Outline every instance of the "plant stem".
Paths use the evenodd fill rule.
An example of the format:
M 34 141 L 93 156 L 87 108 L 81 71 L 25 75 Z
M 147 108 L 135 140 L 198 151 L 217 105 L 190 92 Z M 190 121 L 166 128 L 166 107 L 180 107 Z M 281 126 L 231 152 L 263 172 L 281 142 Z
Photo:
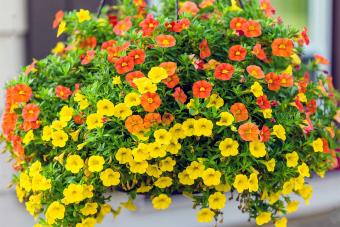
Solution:
M 101 12 L 105 4 L 106 0 L 100 0 L 100 2 L 99 6 L 97 10 L 97 19 L 101 14 Z
M 175 0 L 175 4 L 176 16 L 176 21 L 180 20 L 179 19 L 179 1 L 177 0 Z
M 240 7 L 244 9 L 244 5 L 242 0 L 238 0 L 239 2 Z

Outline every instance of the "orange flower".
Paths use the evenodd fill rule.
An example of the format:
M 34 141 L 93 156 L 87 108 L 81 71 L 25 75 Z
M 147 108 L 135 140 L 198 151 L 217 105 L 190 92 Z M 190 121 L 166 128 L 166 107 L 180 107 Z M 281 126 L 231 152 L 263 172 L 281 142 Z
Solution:
M 317 104 L 315 100 L 316 99 L 312 99 L 308 101 L 306 105 L 306 112 L 311 115 L 315 114 L 317 109 Z
M 200 44 L 199 46 L 200 54 L 200 58 L 203 59 L 207 58 L 211 56 L 211 52 L 209 47 L 208 42 L 205 38 Z
M 233 18 L 230 22 L 230 28 L 236 31 L 241 31 L 243 27 L 244 23 L 248 22 L 247 21 L 247 20 L 241 17 L 235 17 L 237 18 Z
M 141 104 L 145 111 L 149 112 L 153 112 L 160 106 L 162 102 L 160 96 L 156 93 L 152 93 L 148 92 L 144 94 L 143 94 L 141 98 Z
M 245 141 L 257 141 L 259 137 L 260 131 L 257 125 L 249 122 L 243 124 L 238 128 L 238 132 L 241 138 Z
M 61 10 L 59 10 L 55 15 L 54 22 L 53 20 L 52 28 L 55 29 L 59 26 L 60 22 L 62 21 L 64 16 L 64 12 Z
M 155 125 L 162 123 L 161 116 L 159 113 L 149 113 L 144 116 L 144 126 L 145 128 L 149 128 Z
M 246 107 L 243 103 L 236 103 L 232 105 L 230 109 L 231 112 L 234 116 L 236 120 L 236 122 L 239 122 L 247 120 L 249 116 L 248 115 L 248 111 Z
M 185 29 L 189 28 L 189 27 L 191 23 L 189 19 L 188 18 L 184 18 L 184 19 L 177 21 L 179 22 L 174 22 L 172 29 L 173 32 L 177 32 L 178 33 L 184 30 Z
M 122 74 L 124 74 L 133 70 L 134 68 L 134 59 L 132 57 L 126 56 L 119 59 L 115 62 L 115 66 L 117 73 Z
M 84 40 L 79 44 L 79 48 L 84 49 L 88 48 L 89 49 L 93 49 L 95 48 L 97 44 L 97 40 L 96 37 L 92 36 L 89 37 Z
M 281 85 L 280 78 L 278 75 L 272 72 L 270 73 L 268 73 L 265 77 L 265 81 L 266 81 L 268 85 L 268 89 L 273 91 L 277 91 L 279 90 Z
M 18 119 L 18 115 L 14 113 L 4 113 L 2 119 L 2 130 L 4 134 L 4 135 L 8 135 L 12 132 L 13 132 L 16 127 L 16 124 Z
M 206 98 L 210 96 L 212 90 L 212 86 L 209 82 L 202 80 L 200 81 L 198 81 L 193 84 L 193 96 L 197 98 Z
M 261 44 L 259 44 L 257 43 L 254 47 L 252 51 L 252 55 L 253 54 L 259 59 L 265 62 L 266 63 L 268 63 L 269 62 L 267 58 L 267 56 L 264 50 L 262 49 Z
M 135 65 L 139 65 L 144 63 L 145 59 L 145 54 L 144 50 L 141 49 L 137 49 L 132 51 L 127 55 L 132 58 L 133 58 L 134 62 Z
M 95 52 L 94 50 L 90 50 L 86 52 L 86 54 L 81 56 L 81 63 L 82 65 L 86 65 L 90 63 L 95 56 Z
M 170 113 L 164 113 L 162 117 L 162 121 L 165 125 L 169 125 L 173 122 L 174 118 L 174 116 Z
M 176 39 L 171 35 L 158 35 L 156 38 L 157 45 L 161 47 L 166 48 L 172 47 L 176 45 Z
M 21 126 L 22 129 L 26 132 L 32 129 L 37 129 L 41 126 L 41 122 L 38 120 L 36 121 L 31 121 L 33 122 L 25 121 L 23 122 Z
M 228 52 L 229 56 L 229 59 L 235 61 L 239 61 L 239 62 L 244 60 L 247 54 L 247 50 L 240 45 L 235 45 L 231 47 Z
M 180 78 L 175 74 L 169 76 L 167 76 L 169 77 L 165 79 L 161 82 L 165 83 L 168 88 L 173 88 L 179 84 Z
M 177 64 L 174 62 L 164 62 L 159 65 L 159 66 L 165 69 L 166 70 L 168 75 L 171 75 L 175 74 L 177 68 Z
M 28 86 L 24 84 L 18 84 L 16 85 L 10 89 L 11 97 L 12 101 L 16 103 L 24 102 L 28 102 L 30 99 L 32 95 L 32 89 Z
M 137 133 L 143 130 L 144 128 L 144 123 L 142 117 L 139 115 L 132 115 L 127 118 L 125 122 L 125 126 L 129 132 L 133 134 L 133 133 Z
M 37 105 L 33 104 L 26 104 L 22 111 L 22 114 L 24 121 L 31 122 L 35 121 L 37 120 L 40 113 L 40 109 Z
M 248 22 L 243 23 L 242 31 L 243 31 L 245 36 L 251 38 L 257 37 L 261 36 L 262 32 L 262 28 L 260 23 L 256 21 L 252 20 L 246 21 Z
M 234 72 L 234 68 L 231 64 L 223 63 L 217 66 L 214 73 L 216 79 L 223 80 L 230 80 Z
M 265 77 L 264 73 L 260 67 L 255 65 L 251 65 L 246 68 L 248 69 L 246 69 L 248 73 L 252 76 L 257 79 L 261 79 Z
M 274 40 L 271 46 L 272 46 L 272 54 L 275 56 L 285 57 L 289 57 L 292 55 L 293 51 L 294 44 L 293 44 L 292 40 L 285 38 L 278 38 Z
M 189 1 L 186 1 L 182 4 L 181 5 L 179 11 L 180 14 L 185 13 L 187 13 L 193 16 L 197 15 L 197 14 L 199 11 L 199 9 L 197 5 L 193 2 Z
M 283 87 L 289 87 L 293 86 L 294 82 L 293 76 L 292 76 L 288 74 L 283 74 L 279 76 L 280 80 L 280 85 Z
M 314 56 L 316 63 L 316 64 L 320 64 L 329 65 L 330 63 L 326 58 L 318 54 L 315 54 Z
M 203 0 L 199 5 L 199 7 L 203 9 L 207 7 L 212 6 L 215 2 L 215 0 Z
M 63 100 L 67 100 L 72 93 L 72 91 L 67 87 L 63 87 L 65 86 L 58 85 L 55 90 L 56 94 L 56 96 L 62 99 Z
M 132 23 L 130 17 L 126 17 L 126 18 L 120 21 L 114 26 L 113 31 L 114 31 L 116 35 L 121 36 L 125 35 L 126 32 L 132 27 Z
M 266 16 L 269 17 L 273 16 L 276 12 L 275 8 L 272 5 L 270 1 L 271 0 L 260 0 L 260 6 L 263 11 L 264 11 Z
M 146 77 L 145 76 L 141 71 L 133 71 L 135 72 L 131 72 L 127 74 L 125 78 L 132 87 L 137 88 L 136 84 L 133 81 L 134 79 Z
M 187 98 L 187 96 L 183 90 L 179 87 L 177 87 L 174 92 L 173 95 L 173 96 L 176 100 L 182 104 L 184 104 L 186 102 Z

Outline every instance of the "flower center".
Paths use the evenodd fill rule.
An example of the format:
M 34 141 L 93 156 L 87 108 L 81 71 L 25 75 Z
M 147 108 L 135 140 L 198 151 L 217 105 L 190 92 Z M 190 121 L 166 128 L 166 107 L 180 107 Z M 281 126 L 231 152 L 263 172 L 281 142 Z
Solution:
M 147 102 L 151 104 L 152 102 L 153 104 L 153 99 L 152 98 L 148 98 L 147 101 Z

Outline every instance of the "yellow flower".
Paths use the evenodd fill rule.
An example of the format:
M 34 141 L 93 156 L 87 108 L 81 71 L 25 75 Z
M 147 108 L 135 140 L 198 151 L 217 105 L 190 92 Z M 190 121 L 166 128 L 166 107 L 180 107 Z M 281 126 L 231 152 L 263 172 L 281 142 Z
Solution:
M 294 179 L 294 190 L 297 191 L 302 189 L 305 183 L 305 181 L 304 177 L 300 175 L 299 177 L 298 175 L 298 177 Z
M 46 211 L 46 215 L 47 223 L 51 225 L 55 223 L 56 219 L 64 219 L 65 209 L 64 205 L 56 201 L 53 201 L 48 207 Z
M 249 178 L 248 183 L 249 188 L 249 192 L 257 192 L 259 188 L 258 185 L 258 178 L 256 173 L 252 173 Z
M 232 125 L 232 124 L 234 121 L 234 116 L 228 112 L 222 112 L 220 115 L 221 118 L 220 119 L 217 123 L 216 121 L 216 125 L 221 126 L 228 126 Z
M 218 95 L 217 94 L 213 94 L 209 97 L 209 101 L 206 107 L 208 108 L 215 107 L 217 109 L 221 108 L 224 104 L 224 100 Z
M 221 152 L 222 156 L 227 157 L 231 156 L 235 156 L 238 155 L 239 152 L 238 151 L 239 143 L 237 141 L 230 138 L 226 138 L 219 144 L 219 148 Z
M 171 137 L 172 139 L 172 134 L 166 130 L 164 129 L 160 129 L 156 131 L 155 130 L 154 135 L 156 142 L 162 145 L 169 145 L 170 143 Z
M 58 42 L 54 48 L 53 48 L 51 52 L 54 54 L 60 54 L 64 52 L 65 48 L 65 44 L 62 42 Z
M 309 204 L 309 199 L 310 199 L 312 195 L 313 189 L 311 185 L 304 185 L 298 192 L 301 197 L 305 200 L 306 204 Z
M 194 180 L 203 175 L 204 171 L 205 168 L 203 164 L 196 161 L 194 161 L 190 164 L 191 165 L 187 167 L 186 170 L 188 173 L 190 178 Z
M 268 212 L 260 212 L 259 216 L 256 217 L 256 224 L 259 225 L 263 225 L 269 223 L 271 220 L 272 213 Z
M 153 187 L 154 186 L 147 186 L 143 185 L 139 187 L 136 192 L 139 193 L 146 193 L 150 191 Z
M 173 181 L 170 177 L 161 177 L 157 179 L 154 183 L 155 186 L 162 189 L 169 187 L 172 185 Z
M 288 213 L 288 214 L 296 212 L 298 210 L 299 202 L 295 200 L 292 201 L 287 203 L 286 209 Z
M 117 104 L 114 108 L 113 114 L 114 116 L 123 120 L 124 120 L 128 117 L 132 115 L 132 112 L 130 108 L 127 104 L 123 103 L 118 103 L 120 104 Z
M 303 93 L 299 93 L 297 96 L 301 102 L 306 103 L 307 102 L 307 98 L 305 94 Z
M 173 171 L 175 164 L 176 166 L 176 161 L 169 157 L 168 157 L 165 159 L 160 161 L 160 169 L 164 172 L 168 172 L 166 171 L 170 172 Z
M 132 152 L 133 157 L 135 161 L 143 161 L 149 159 L 150 155 L 150 154 L 153 150 L 151 149 L 157 149 L 156 147 L 142 143 L 139 143 L 137 148 L 133 149 Z M 157 144 L 156 142 L 155 144 Z
M 114 78 L 113 76 L 112 83 L 114 85 L 118 85 L 122 83 L 120 76 L 115 76 Z
M 289 65 L 283 72 L 282 70 L 282 74 L 287 74 L 291 76 L 293 75 L 293 69 L 292 65 Z
M 73 132 L 70 132 L 69 134 L 71 137 L 73 141 L 77 142 L 79 138 L 80 129 L 77 130 Z
M 78 223 L 77 222 L 76 227 L 93 227 L 95 226 L 97 222 L 95 218 L 91 217 L 89 217 L 85 219 L 80 223 Z
M 139 94 L 135 93 L 136 92 L 132 92 L 128 94 L 127 94 L 124 99 L 124 103 L 129 107 L 135 106 L 139 106 L 141 104 L 141 100 Z
M 209 196 L 208 200 L 209 208 L 213 209 L 214 210 L 219 210 L 224 208 L 225 206 L 226 200 L 226 196 L 220 192 L 215 192 L 215 193 Z
M 132 151 L 131 149 L 127 148 L 119 148 L 116 154 L 115 153 L 115 157 L 119 163 L 120 164 L 125 164 L 131 162 L 133 160 Z
M 104 171 L 100 173 L 100 178 L 102 181 L 104 186 L 108 187 L 113 186 L 115 186 L 119 184 L 120 182 L 120 173 L 116 171 L 113 171 L 113 170 L 109 168 Z
M 317 139 L 312 142 L 312 147 L 313 145 L 314 152 L 322 152 L 324 151 L 323 146 L 323 142 L 321 138 L 319 138 Z
M 19 186 L 25 190 L 26 192 L 30 192 L 31 191 L 31 187 L 32 187 L 31 181 L 28 175 L 24 172 L 22 172 L 19 177 Z
M 158 83 L 167 78 L 168 76 L 167 72 L 164 68 L 160 67 L 152 67 L 148 74 L 148 76 L 151 80 L 152 82 L 157 84 Z
M 148 167 L 146 171 L 147 175 L 157 178 L 159 178 L 161 176 L 162 172 L 158 167 L 157 165 L 148 165 Z
M 225 193 L 230 191 L 231 189 L 231 185 L 227 184 L 229 183 L 224 184 L 220 183 L 219 185 L 215 186 L 215 190 L 220 191 L 218 192 L 223 192 Z
M 253 141 L 249 143 L 249 148 L 250 152 L 254 157 L 259 158 L 263 157 L 267 154 L 265 144 L 259 141 Z
M 194 127 L 194 131 L 196 136 L 206 136 L 208 137 L 212 135 L 213 124 L 212 121 L 209 120 L 204 118 L 198 119 L 200 120 L 195 121 Z
M 40 173 L 41 169 L 41 162 L 37 160 L 37 161 L 34 162 L 30 167 L 29 172 L 29 176 L 32 177 Z
M 152 202 L 154 209 L 160 210 L 164 210 L 168 208 L 170 205 L 172 201 L 170 197 L 165 194 L 161 194 L 158 196 L 153 198 L 152 201 Z
M 191 118 L 187 119 L 187 120 L 183 122 L 182 127 L 186 134 L 186 136 L 193 136 L 195 133 L 195 124 L 196 120 Z
M 284 217 L 280 219 L 275 222 L 275 227 L 287 227 L 287 221 L 288 221 L 286 217 Z
M 42 134 L 42 140 L 45 141 L 50 141 L 52 136 L 52 131 L 51 127 L 47 126 L 44 126 Z
M 301 64 L 301 58 L 295 53 L 290 56 L 290 57 L 292 61 L 291 60 L 292 64 L 296 66 Z
M 104 158 L 102 156 L 94 155 L 95 156 L 91 156 L 88 160 L 88 170 L 91 172 L 98 172 L 102 171 L 103 167 L 103 166 L 105 162 Z
M 148 78 L 144 77 L 140 78 L 138 78 L 133 80 L 133 81 L 136 85 L 138 90 L 141 94 L 148 93 L 146 92 L 155 93 L 157 90 L 157 85 L 151 82 L 153 81 Z
M 85 199 L 83 193 L 83 186 L 78 184 L 76 184 L 70 183 L 67 188 L 64 189 L 63 193 L 64 197 L 63 202 L 65 204 L 77 203 Z
M 257 98 L 261 96 L 263 96 L 263 89 L 261 85 L 257 82 L 253 82 L 255 83 L 251 86 L 251 91 L 256 98 Z
M 68 106 L 63 106 L 59 114 L 60 118 L 61 121 L 68 122 L 72 119 L 73 113 L 74 112 L 73 108 L 72 108 Z
M 87 198 L 92 198 L 93 196 L 93 189 L 94 189 L 93 185 L 88 185 L 84 184 L 82 185 L 83 189 L 83 195 L 84 199 Z
M 166 147 L 166 151 L 167 151 L 174 155 L 177 154 L 178 154 L 179 150 L 181 149 L 181 145 L 176 138 L 172 138 L 170 141 L 170 144 Z
M 22 141 L 25 145 L 28 145 L 33 139 L 34 141 L 34 135 L 33 130 L 29 130 L 25 135 Z
M 99 100 L 96 105 L 97 107 L 97 114 L 101 115 L 102 116 L 113 116 L 114 110 L 114 105 L 110 100 L 106 99 L 101 99 L 103 100 Z
M 215 215 L 215 213 L 208 208 L 204 208 L 200 210 L 197 215 L 197 221 L 200 222 L 207 222 L 207 223 L 212 221 Z
M 66 143 L 68 140 L 68 136 L 63 130 L 59 130 L 52 133 L 52 142 L 53 146 L 58 147 L 65 147 Z
M 148 149 L 150 149 L 149 157 L 150 155 L 153 158 L 165 157 L 166 156 L 166 152 L 167 146 L 164 146 L 158 143 L 159 142 L 154 142 L 149 145 Z M 148 156 L 144 156 L 146 160 L 147 158 L 148 160 Z M 147 152 L 148 152 L 148 150 L 144 151 Z
M 86 121 L 88 131 L 89 130 L 91 130 L 97 128 L 102 128 L 103 126 L 103 115 L 102 115 L 98 113 L 96 113 L 88 115 Z
M 272 159 L 264 163 L 265 164 L 267 169 L 269 172 L 273 172 L 275 170 L 276 162 L 276 161 L 273 157 Z
M 281 191 L 278 192 L 274 193 L 272 193 L 269 197 L 269 204 L 272 205 L 274 204 L 280 199 L 281 195 Z
M 90 20 L 91 18 L 90 12 L 88 10 L 80 9 L 80 11 L 76 13 L 79 23 L 83 23 L 82 22 Z
M 144 174 L 146 171 L 148 167 L 148 162 L 144 160 L 145 161 L 136 161 L 132 160 L 134 161 L 129 162 L 130 167 L 130 171 L 133 173 L 135 173 Z
M 302 164 L 298 166 L 298 171 L 301 177 L 310 177 L 310 173 L 309 168 L 306 164 L 307 163 L 302 163 Z
M 31 214 L 31 215 L 36 217 L 42 208 L 41 201 L 41 193 L 35 195 L 31 195 L 29 198 L 29 201 L 25 203 L 27 211 Z
M 89 103 L 87 99 L 83 99 L 85 100 L 81 100 L 79 103 L 79 109 L 82 110 L 86 109 L 89 105 Z
M 67 122 L 59 120 L 56 120 L 52 122 L 51 128 L 55 130 L 61 130 L 67 126 Z
M 242 193 L 243 191 L 248 189 L 249 187 L 248 177 L 247 176 L 242 174 L 239 174 L 237 175 L 236 176 L 233 184 L 234 188 L 239 192 L 237 193 Z
M 16 187 L 16 194 L 18 199 L 20 203 L 22 203 L 26 194 L 25 190 L 18 185 Z
M 168 131 L 171 133 L 172 138 L 180 139 L 184 139 L 186 137 L 186 133 L 181 124 L 177 123 Z
M 93 215 L 97 213 L 98 204 L 96 203 L 86 203 L 84 207 L 81 209 L 80 210 L 81 213 L 85 216 Z
M 295 185 L 295 181 L 294 179 L 290 179 L 290 180 L 284 183 L 283 186 L 282 193 L 283 195 L 287 195 L 291 193 L 293 190 Z
M 58 37 L 63 34 L 66 30 L 66 22 L 65 21 L 61 21 L 58 27 L 57 36 Z
M 220 184 L 221 173 L 217 170 L 211 169 L 213 168 L 209 168 L 205 170 L 202 175 L 203 181 L 206 186 L 215 186 Z
M 51 180 L 49 179 L 47 179 L 43 176 L 39 174 L 37 174 L 33 176 L 32 181 L 32 191 L 45 191 L 51 188 Z
M 265 119 L 269 119 L 272 118 L 272 109 L 266 109 L 262 111 L 263 115 Z
M 190 175 L 187 170 L 185 170 L 183 171 L 178 174 L 179 182 L 184 185 L 192 185 L 194 184 L 194 180 L 190 177 Z
M 285 130 L 282 125 L 275 125 L 273 128 L 273 134 L 280 139 L 284 141 L 286 140 L 286 134 Z
M 83 167 L 84 166 L 84 162 L 80 156 L 78 155 L 71 155 L 67 157 L 65 168 L 69 171 L 75 174 L 79 172 Z
M 287 161 L 286 165 L 288 166 L 286 167 L 296 167 L 298 164 L 299 157 L 297 153 L 297 152 L 294 151 L 294 152 L 286 154 L 285 156 Z

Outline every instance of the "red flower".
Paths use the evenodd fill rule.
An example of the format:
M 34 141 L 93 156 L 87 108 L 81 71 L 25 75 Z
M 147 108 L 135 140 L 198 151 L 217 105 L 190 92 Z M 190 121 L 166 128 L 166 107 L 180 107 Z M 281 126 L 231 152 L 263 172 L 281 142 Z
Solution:
M 136 84 L 132 81 L 135 79 L 145 77 L 145 75 L 140 71 L 133 71 L 135 72 L 131 72 L 127 74 L 125 78 L 132 87 L 137 88 Z
M 81 116 L 83 115 L 75 115 L 73 118 L 74 122 L 79 125 L 83 124 L 85 121 L 85 119 Z
M 135 65 L 139 65 L 144 63 L 145 59 L 145 54 L 144 50 L 141 49 L 137 49 L 132 51 L 127 55 L 132 58 L 133 58 L 134 62 Z
M 171 35 L 158 35 L 156 38 L 157 45 L 161 47 L 166 48 L 172 47 L 176 45 L 176 39 Z
M 308 36 L 308 30 L 305 26 L 304 29 L 301 34 L 302 37 L 306 45 L 309 45 L 310 41 L 309 37 Z
M 303 113 L 304 111 L 304 107 L 302 103 L 299 98 L 300 97 L 296 97 L 295 100 L 295 105 L 300 113 Z
M 176 24 L 176 22 L 174 21 L 170 22 L 166 22 L 165 25 L 166 29 L 171 32 L 174 32 L 174 27 Z
M 200 81 L 198 81 L 193 84 L 193 96 L 197 98 L 206 98 L 210 96 L 212 90 L 212 86 L 209 82 L 202 80 Z
M 22 114 L 24 121 L 31 122 L 35 121 L 37 120 L 40 113 L 40 107 L 34 104 L 28 104 L 23 108 L 22 113 Z
M 259 59 L 267 63 L 269 62 L 267 58 L 267 56 L 264 50 L 262 49 L 261 44 L 259 44 L 257 43 L 254 47 L 252 53 Z
M 199 46 L 200 54 L 200 58 L 203 59 L 207 58 L 211 56 L 211 52 L 207 41 L 205 38 L 200 44 Z
M 113 40 L 110 40 L 103 42 L 101 48 L 102 50 L 106 50 L 111 47 L 115 46 L 117 43 L 117 41 Z
M 283 87 L 289 87 L 293 86 L 294 82 L 293 76 L 292 76 L 288 74 L 283 74 L 279 76 L 280 80 L 280 85 Z
M 178 21 L 177 23 L 175 22 L 173 26 L 173 31 L 178 33 L 185 29 L 188 29 L 190 25 L 191 24 L 189 19 L 188 18 L 184 18 L 184 19 Z
M 112 27 L 116 26 L 118 22 L 118 17 L 115 15 L 114 14 L 110 14 L 109 16 L 108 14 L 108 20 Z
M 246 24 L 247 20 L 241 17 L 235 17 L 237 18 L 233 18 L 230 22 L 230 28 L 236 31 L 238 31 L 242 30 L 244 24 L 245 22 Z
M 145 111 L 149 112 L 153 112 L 158 108 L 159 108 L 162 102 L 160 96 L 156 93 L 152 93 L 148 92 L 144 94 L 143 94 L 141 98 L 141 104 Z
M 246 69 L 248 73 L 252 76 L 257 79 L 261 79 L 265 77 L 264 73 L 260 67 L 255 65 L 251 65 L 246 68 Z
M 217 66 L 214 73 L 216 79 L 223 80 L 230 80 L 234 72 L 234 68 L 231 64 L 223 63 Z
M 260 133 L 260 141 L 264 143 L 264 142 L 268 142 L 270 139 L 270 129 L 266 126 L 264 125 L 261 130 Z
M 228 52 L 229 56 L 229 59 L 235 61 L 239 61 L 239 62 L 244 60 L 247 54 L 247 50 L 240 45 L 235 45 L 231 47 Z
M 60 22 L 62 21 L 64 16 L 64 12 L 61 10 L 60 10 L 55 14 L 55 18 L 52 25 L 52 28 L 55 29 L 59 26 Z
M 232 105 L 230 109 L 231 112 L 234 116 L 236 120 L 236 122 L 239 122 L 247 120 L 249 118 L 248 111 L 246 107 L 243 103 L 236 103 Z
M 115 62 L 115 66 L 117 73 L 122 74 L 124 74 L 133 70 L 134 68 L 134 59 L 132 57 L 126 56 L 119 59 Z
M 265 81 L 266 81 L 268 85 L 268 89 L 272 91 L 277 91 L 279 90 L 281 85 L 280 78 L 278 75 L 272 72 L 270 73 L 268 73 L 265 77 Z
M 165 79 L 163 81 L 166 85 L 169 88 L 173 88 L 179 84 L 180 78 L 175 74 L 171 75 L 170 75 Z
M 260 23 L 256 21 L 252 20 L 246 21 L 248 22 L 243 23 L 242 31 L 243 31 L 245 36 L 251 38 L 257 37 L 261 36 L 262 32 L 262 28 Z
M 15 103 L 17 103 L 24 102 L 24 103 L 29 101 L 32 96 L 32 89 L 28 86 L 24 84 L 18 84 L 9 89 L 11 100 Z
M 275 56 L 285 57 L 289 57 L 292 55 L 293 51 L 294 44 L 293 44 L 292 40 L 285 38 L 278 38 L 274 40 L 271 46 L 272 46 L 272 54 Z
M 86 65 L 90 63 L 95 56 L 95 52 L 94 50 L 91 50 L 87 51 L 85 56 L 83 57 L 81 57 L 81 63 L 82 65 Z
M 271 105 L 269 101 L 268 100 L 266 95 L 262 95 L 264 96 L 261 96 L 257 98 L 257 102 L 258 106 L 262 109 L 270 109 L 271 107 Z
M 130 19 L 130 17 L 126 17 L 126 18 L 120 21 L 114 26 L 113 31 L 114 31 L 116 35 L 121 36 L 125 35 L 126 32 L 132 27 L 132 23 Z
M 142 21 L 141 21 L 139 25 L 142 29 L 144 37 L 145 36 L 151 36 L 154 30 L 159 24 L 160 23 L 156 20 L 154 18 L 152 14 L 148 14 L 146 18 Z
M 177 87 L 174 92 L 173 95 L 173 96 L 176 100 L 182 104 L 184 104 L 186 101 L 187 100 L 187 96 L 184 92 L 180 87 Z
M 317 104 L 315 100 L 313 99 L 312 99 L 308 101 L 306 105 L 306 112 L 310 114 L 311 115 L 315 114 L 317 109 Z
M 72 93 L 72 92 L 69 88 L 59 85 L 56 88 L 56 96 L 64 100 L 67 100 Z

